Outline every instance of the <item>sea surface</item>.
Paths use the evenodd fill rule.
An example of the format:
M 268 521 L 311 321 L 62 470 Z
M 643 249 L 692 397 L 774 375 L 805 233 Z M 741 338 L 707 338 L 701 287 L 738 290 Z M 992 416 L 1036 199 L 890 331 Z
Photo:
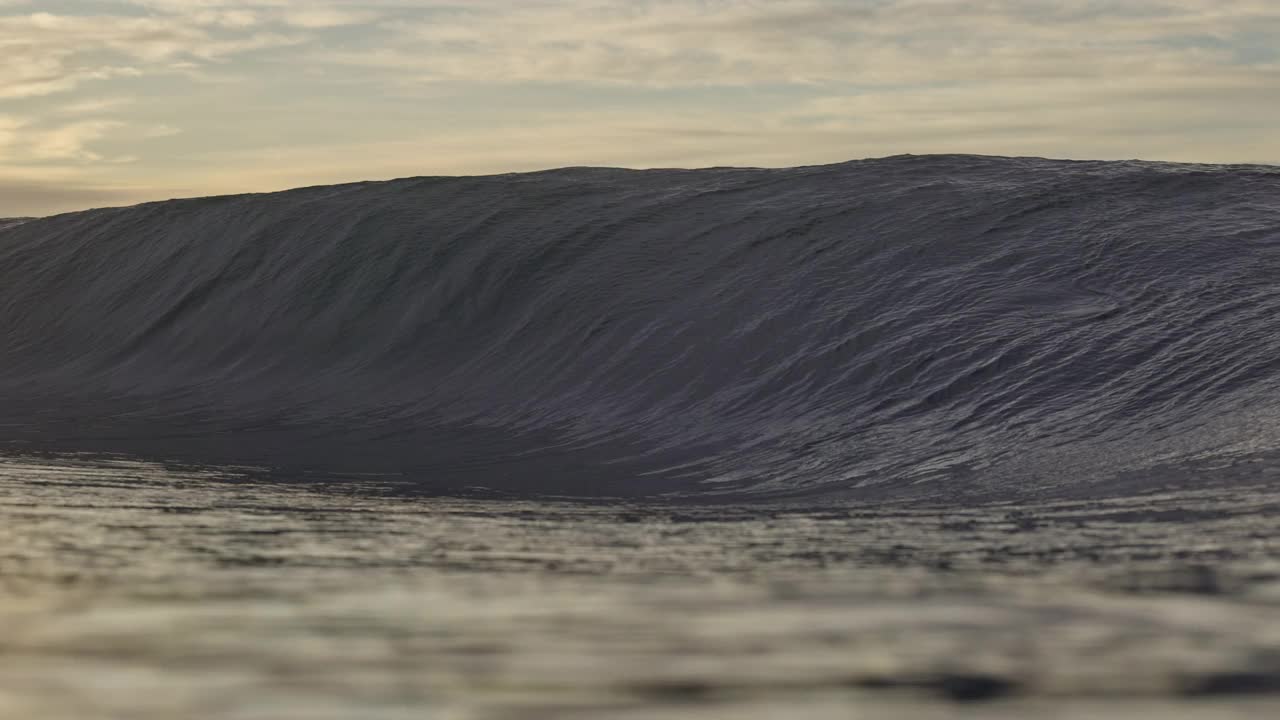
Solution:
M 588 167 L 481 177 L 427 177 L 139 205 L 0 222 L 0 719 L 718 717 L 1258 718 L 1280 712 L 1280 168 L 947 155 L 894 157 L 789 169 L 626 170 Z
M 689 506 L 420 498 L 376 482 L 323 487 L 267 482 L 248 470 L 178 469 L 120 459 L 8 458 L 0 470 L 0 717 L 46 720 L 529 718 L 994 718 L 1257 719 L 1280 711 L 1280 495 L 1271 487 L 1165 492 L 1107 500 L 1005 503 L 963 508 L 910 504 L 823 506 Z

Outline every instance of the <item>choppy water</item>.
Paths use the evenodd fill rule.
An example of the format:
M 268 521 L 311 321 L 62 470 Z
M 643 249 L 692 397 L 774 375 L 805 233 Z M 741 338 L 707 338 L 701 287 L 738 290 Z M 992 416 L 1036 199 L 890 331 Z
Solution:
M 1259 718 L 1280 710 L 1280 495 L 1266 484 L 1222 490 L 1182 490 L 1129 498 L 950 507 L 921 504 L 696 507 L 621 503 L 596 505 L 422 498 L 371 480 L 326 486 L 277 483 L 241 470 L 174 470 L 135 461 L 6 458 L 0 468 L 0 717 L 39 720 L 149 719 L 714 717 Z

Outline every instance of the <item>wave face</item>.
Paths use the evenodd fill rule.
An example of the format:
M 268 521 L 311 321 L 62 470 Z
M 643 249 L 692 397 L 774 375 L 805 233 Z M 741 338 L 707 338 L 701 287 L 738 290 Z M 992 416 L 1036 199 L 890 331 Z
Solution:
M 255 463 L 294 471 L 396 473 L 433 492 L 481 487 L 527 495 L 861 496 L 1003 494 L 1161 479 L 1186 467 L 1255 462 L 1280 444 L 1280 168 L 941 156 L 905 156 L 795 169 L 624 170 L 583 168 L 474 178 L 421 178 L 98 210 L 27 221 L 0 230 L 0 435 L 13 446 L 128 452 L 180 460 Z

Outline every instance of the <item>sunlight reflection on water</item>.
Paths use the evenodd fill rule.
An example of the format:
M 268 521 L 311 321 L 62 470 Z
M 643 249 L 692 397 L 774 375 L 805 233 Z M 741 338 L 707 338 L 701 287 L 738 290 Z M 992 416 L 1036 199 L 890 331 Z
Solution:
M 324 488 L 290 486 L 246 470 L 173 469 L 123 459 L 0 460 L 0 716 L 31 718 L 275 718 L 782 717 L 955 717 L 957 712 L 1010 718 L 1051 711 L 1054 717 L 1257 717 L 1280 700 L 1280 497 L 1270 490 L 1184 492 L 1125 499 L 953 510 L 921 506 L 841 507 L 584 505 L 412 498 L 372 481 Z

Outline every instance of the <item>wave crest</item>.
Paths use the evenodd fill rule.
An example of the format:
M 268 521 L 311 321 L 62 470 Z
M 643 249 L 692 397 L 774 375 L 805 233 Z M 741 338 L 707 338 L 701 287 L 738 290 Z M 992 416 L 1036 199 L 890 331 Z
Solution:
M 473 178 L 422 178 L 87 211 L 0 228 L 0 417 L 11 440 L 74 449 L 118 450 L 180 459 L 251 462 L 298 470 L 397 472 L 444 493 L 478 485 L 522 494 L 885 495 L 1020 491 L 1116 478 L 1207 456 L 1246 456 L 1280 446 L 1272 421 L 1280 365 L 1280 169 L 944 156 L 907 156 L 806 168 L 630 171 L 586 168 Z

